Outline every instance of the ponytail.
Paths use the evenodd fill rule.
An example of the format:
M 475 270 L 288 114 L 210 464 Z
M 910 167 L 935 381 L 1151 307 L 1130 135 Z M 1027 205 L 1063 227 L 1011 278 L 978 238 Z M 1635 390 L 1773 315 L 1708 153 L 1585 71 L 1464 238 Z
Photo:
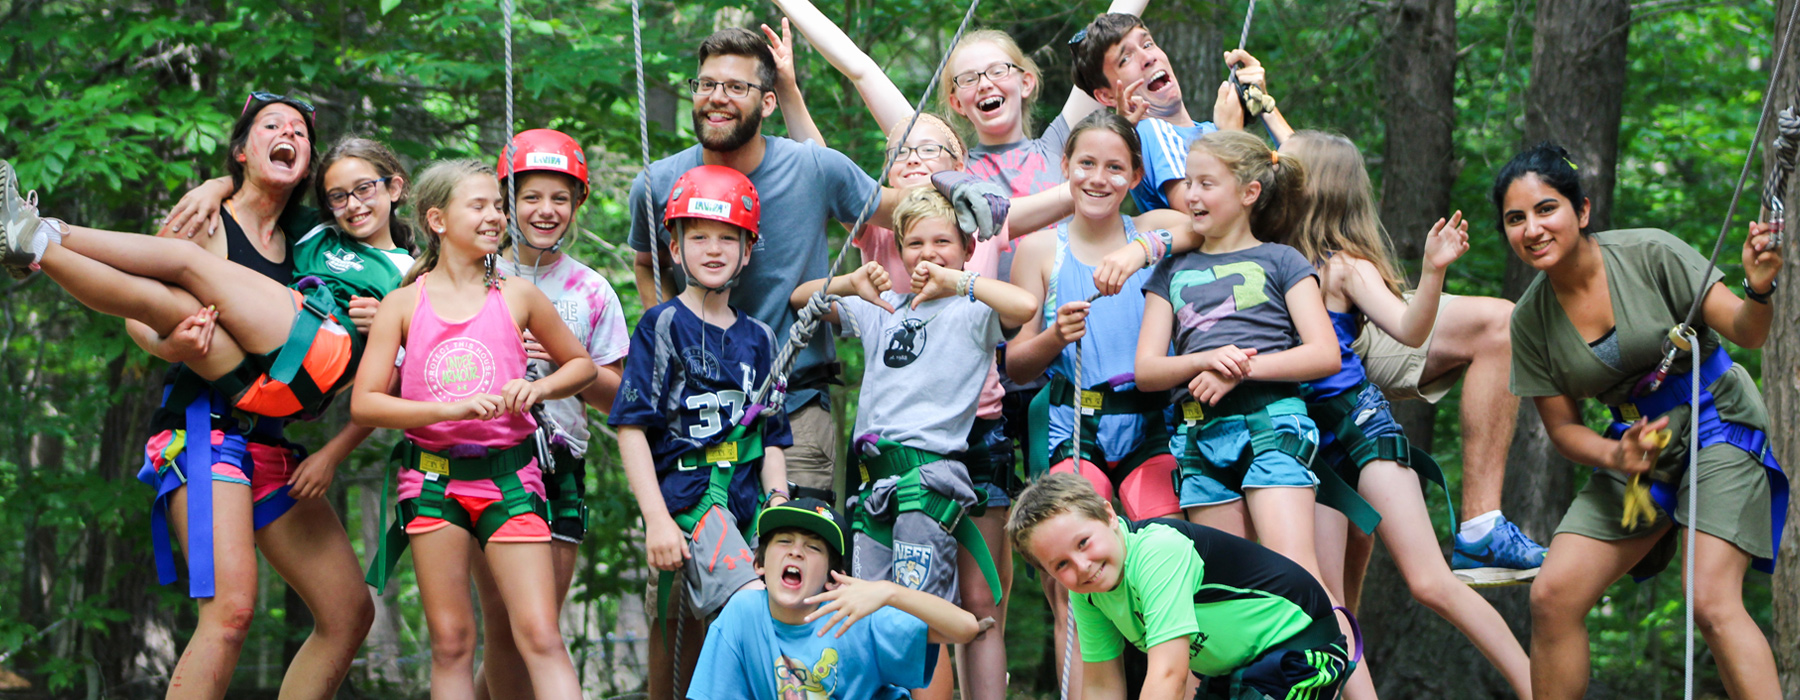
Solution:
M 1260 183 L 1261 191 L 1251 210 L 1250 219 L 1251 231 L 1261 241 L 1284 241 L 1299 223 L 1304 213 L 1303 189 L 1306 178 L 1304 165 L 1298 156 L 1283 155 L 1271 149 L 1259 138 L 1242 131 L 1215 131 L 1202 136 L 1190 145 L 1190 152 L 1203 153 L 1218 159 L 1234 174 L 1240 187 L 1246 187 L 1253 182 Z

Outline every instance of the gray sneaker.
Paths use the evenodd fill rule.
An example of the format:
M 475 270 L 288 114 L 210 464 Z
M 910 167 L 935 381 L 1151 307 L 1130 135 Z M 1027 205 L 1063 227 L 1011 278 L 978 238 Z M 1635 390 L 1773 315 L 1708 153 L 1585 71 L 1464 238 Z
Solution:
M 27 247 L 29 241 L 36 233 L 41 221 L 37 213 L 35 192 L 22 196 L 13 167 L 6 160 L 0 160 L 0 230 L 0 262 L 14 279 L 22 279 L 30 274 L 34 256 Z

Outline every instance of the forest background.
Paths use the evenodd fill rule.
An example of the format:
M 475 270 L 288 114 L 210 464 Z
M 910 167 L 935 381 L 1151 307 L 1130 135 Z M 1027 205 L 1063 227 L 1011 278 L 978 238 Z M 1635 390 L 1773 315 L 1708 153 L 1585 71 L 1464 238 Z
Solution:
M 319 143 L 353 132 L 387 141 L 415 167 L 441 156 L 495 157 L 510 130 L 553 126 L 586 146 L 596 194 L 581 214 L 571 251 L 613 282 L 633 322 L 641 310 L 630 270 L 624 188 L 641 166 L 630 4 L 616 0 L 520 0 L 515 10 L 516 124 L 506 125 L 501 6 L 478 0 L 129 0 L 0 0 L 0 150 L 52 215 L 106 228 L 149 232 L 182 191 L 222 171 L 225 131 L 251 89 L 300 95 L 319 106 Z M 1460 208 L 1474 219 L 1472 250 L 1451 268 L 1451 292 L 1516 297 L 1528 278 L 1495 231 L 1486 197 L 1494 172 L 1519 147 L 1553 137 L 1574 152 L 1593 199 L 1596 228 L 1656 226 L 1703 246 L 1715 237 L 1754 132 L 1774 52 L 1794 0 L 1263 0 L 1246 46 L 1269 66 L 1271 90 L 1295 126 L 1339 131 L 1358 142 L 1376 179 L 1385 223 L 1413 276 L 1429 222 Z M 134 480 L 162 366 L 130 345 L 117 320 L 88 311 L 43 279 L 0 282 L 0 697 L 159 697 L 195 614 L 179 587 L 156 587 L 147 528 L 150 493 Z M 589 454 L 593 527 L 563 625 L 591 698 L 635 695 L 641 688 L 643 561 L 636 508 L 624 484 L 611 434 L 595 413 L 598 440 Z M 1379 552 L 1362 614 L 1378 686 L 1387 698 L 1504 698 L 1504 683 L 1451 627 L 1417 604 Z M 1678 697 L 1683 669 L 1679 577 L 1668 573 L 1644 584 L 1617 583 L 1593 613 L 1594 697 Z M 693 143 L 681 81 L 692 75 L 697 41 L 719 26 L 777 24 L 780 14 L 767 0 L 644 0 L 650 157 L 667 155 Z M 833 0 L 820 5 L 915 98 L 923 88 L 966 6 L 949 0 Z M 1194 114 L 1208 114 L 1223 50 L 1236 45 L 1246 0 L 1153 0 L 1144 17 L 1173 60 Z M 378 621 L 341 697 L 424 697 L 428 647 L 410 569 L 378 600 Z M 1011 32 L 1047 73 L 1035 123 L 1046 124 L 1070 87 L 1066 39 L 1105 6 L 1044 0 L 986 0 L 976 23 Z M 1508 465 L 1506 512 L 1543 542 L 1586 472 L 1556 457 L 1527 403 Z M 311 626 L 300 600 L 265 565 L 258 610 L 232 695 L 273 697 L 286 661 Z M 798 68 L 814 117 L 832 144 L 874 173 L 883 141 L 854 90 L 802 41 Z M 1792 518 L 1777 575 L 1750 574 L 1745 599 L 1776 647 L 1787 698 L 1800 698 L 1800 567 Z M 1014 692 L 1054 698 L 1045 609 L 1035 581 L 1019 563 L 1008 636 Z M 1774 416 L 1800 411 L 1800 301 L 1786 285 L 1777 295 L 1776 332 L 1765 351 L 1732 353 L 1761 377 Z M 382 431 L 342 466 L 328 495 L 363 553 L 377 540 L 382 460 L 394 436 Z M 1457 476 L 1461 457 L 1455 393 L 1439 407 L 1402 403 L 1409 432 Z M 1728 280 L 1739 280 L 1737 253 L 1765 168 L 1762 146 L 1722 261 Z M 1523 587 L 1486 593 L 1528 639 L 1527 591 Z M 849 372 L 836 400 L 842 426 L 852 418 L 860 353 L 846 352 Z M 1792 420 L 1777 420 L 1773 432 L 1783 462 L 1800 464 Z M 296 440 L 317 446 L 345 415 L 341 407 L 323 422 L 295 427 Z M 1776 108 L 1795 102 L 1793 61 L 1776 87 Z M 1701 695 L 1724 696 L 1703 649 Z M 777 114 L 764 131 L 784 133 Z

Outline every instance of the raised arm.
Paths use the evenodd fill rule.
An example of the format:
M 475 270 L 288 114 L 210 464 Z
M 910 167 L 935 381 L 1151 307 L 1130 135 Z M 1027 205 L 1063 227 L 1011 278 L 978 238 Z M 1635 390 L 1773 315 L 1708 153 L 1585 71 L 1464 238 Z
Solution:
M 793 53 L 794 49 L 789 20 L 784 18 L 782 22 L 782 31 L 778 34 L 765 23 L 761 28 L 776 59 L 777 71 L 777 83 L 775 87 L 780 112 L 788 129 L 788 137 L 800 142 L 812 141 L 821 146 L 827 145 L 822 133 L 818 128 L 805 104 L 803 94 L 798 87 Z
M 913 106 L 873 59 L 859 47 L 832 21 L 807 0 L 776 0 L 775 4 L 825 58 L 835 68 L 853 83 L 884 134 L 912 116 Z
M 1060 116 L 1072 127 L 1091 113 L 1104 106 L 1079 88 L 1072 88 L 1069 96 L 1060 112 Z M 1141 16 L 1149 0 L 1113 0 L 1106 12 Z
M 1428 234 L 1420 282 L 1411 300 L 1406 302 L 1394 295 L 1373 262 L 1341 255 L 1343 263 L 1333 259 L 1334 274 L 1344 274 L 1344 292 L 1351 302 L 1382 330 L 1408 347 L 1420 347 L 1430 335 L 1435 323 L 1447 266 L 1467 250 L 1467 223 L 1461 219 L 1461 212 L 1457 212 L 1448 220 L 1440 219 Z

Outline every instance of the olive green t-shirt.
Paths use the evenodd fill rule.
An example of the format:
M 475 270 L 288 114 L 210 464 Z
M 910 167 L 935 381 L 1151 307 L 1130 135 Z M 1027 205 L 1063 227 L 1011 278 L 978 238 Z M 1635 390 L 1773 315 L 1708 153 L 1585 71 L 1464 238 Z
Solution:
M 1639 379 L 1653 371 L 1662 358 L 1662 343 L 1670 328 L 1684 320 L 1698 290 L 1709 289 L 1724 276 L 1692 247 L 1664 230 L 1633 229 L 1596 233 L 1607 278 L 1622 369 L 1615 369 L 1602 362 L 1571 322 L 1543 273 L 1539 273 L 1517 302 L 1511 319 L 1512 359 L 1510 390 L 1519 397 L 1567 396 L 1578 400 L 1592 398 L 1612 406 L 1625 403 Z M 1710 387 L 1722 420 L 1765 429 L 1767 415 L 1749 372 L 1736 365 Z M 1656 469 L 1659 476 L 1671 474 L 1685 464 L 1688 407 L 1684 404 L 1667 414 L 1678 442 L 1663 452 Z M 1701 322 L 1701 358 L 1720 346 L 1719 335 Z M 1677 361 L 1670 372 L 1686 372 L 1692 362 L 1685 358 Z
M 1301 566 L 1257 544 L 1205 526 L 1176 520 L 1156 519 L 1133 522 L 1119 519 L 1125 551 L 1121 582 L 1112 591 L 1071 595 L 1071 611 L 1076 623 L 1084 662 L 1101 662 L 1119 657 L 1127 641 L 1142 651 L 1177 638 L 1187 637 L 1191 670 L 1206 676 L 1225 676 L 1304 630 L 1317 618 L 1332 616 L 1332 607 L 1322 587 Z

